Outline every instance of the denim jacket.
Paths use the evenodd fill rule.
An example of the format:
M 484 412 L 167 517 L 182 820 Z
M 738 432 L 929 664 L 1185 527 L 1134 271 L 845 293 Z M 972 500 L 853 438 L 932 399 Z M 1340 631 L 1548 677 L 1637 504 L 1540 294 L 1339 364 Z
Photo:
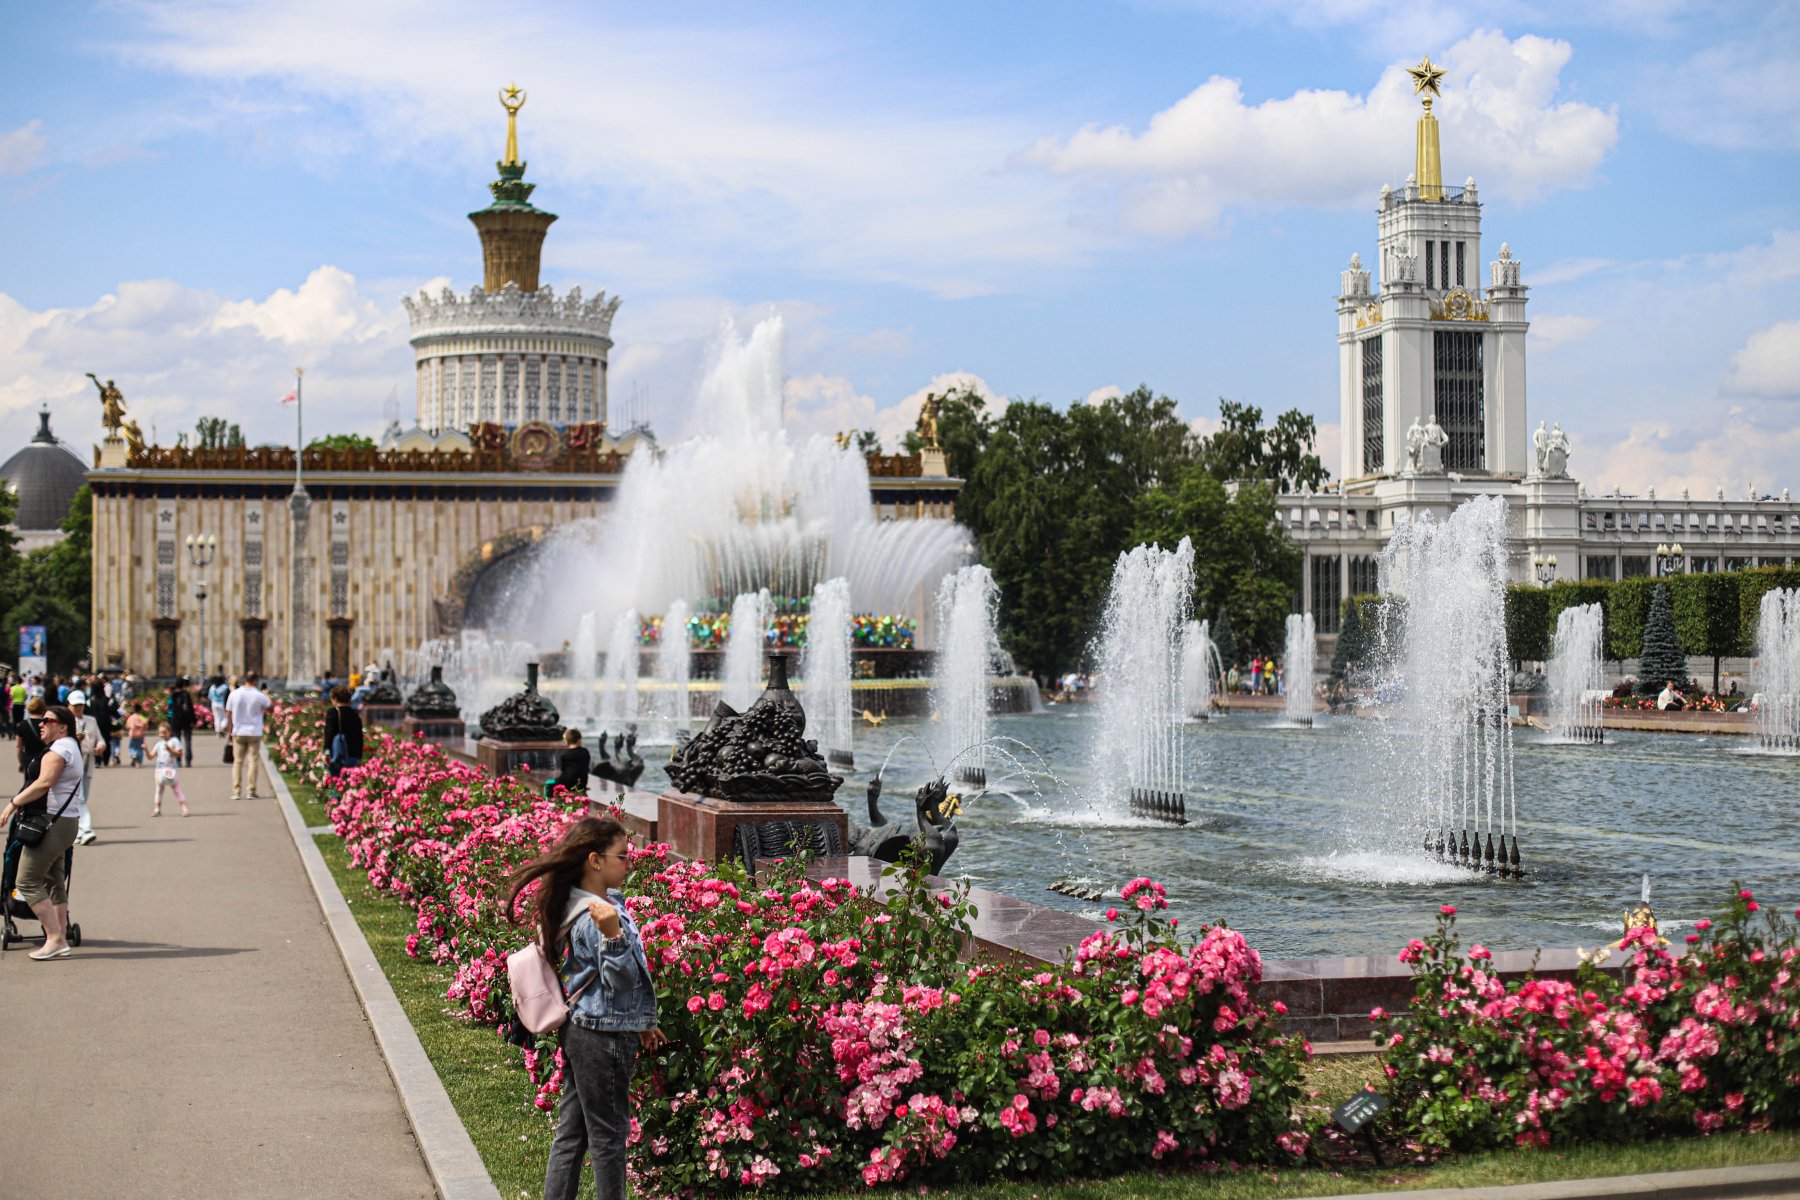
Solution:
M 570 1021 L 592 1031 L 639 1032 L 657 1028 L 658 1021 L 656 996 L 638 926 L 627 908 L 623 894 L 615 888 L 606 897 L 620 912 L 621 932 L 619 938 L 608 938 L 600 931 L 584 907 L 592 895 L 578 889 L 571 894 L 570 907 L 582 909 L 568 932 L 569 945 L 558 973 L 567 995 L 585 987 L 571 1006 Z

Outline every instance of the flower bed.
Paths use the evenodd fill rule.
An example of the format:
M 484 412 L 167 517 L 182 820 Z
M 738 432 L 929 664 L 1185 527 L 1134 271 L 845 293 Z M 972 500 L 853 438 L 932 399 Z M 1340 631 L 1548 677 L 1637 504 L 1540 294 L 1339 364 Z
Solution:
M 1795 925 L 1761 911 L 1750 889 L 1737 891 L 1720 920 L 1697 922 L 1685 955 L 1673 955 L 1649 928 L 1633 930 L 1623 944 L 1632 955 L 1619 978 L 1586 966 L 1575 982 L 1539 979 L 1503 980 L 1487 971 L 1488 951 L 1477 944 L 1462 955 L 1454 935 L 1455 909 L 1446 905 L 1433 936 L 1410 943 L 1399 956 L 1414 967 L 1415 995 L 1408 1014 L 1375 1014 L 1393 1104 L 1387 1118 L 1428 1149 L 1473 1150 L 1514 1143 L 1541 1147 L 1583 1140 L 1610 1140 L 1800 1123 L 1800 981 L 1796 980 Z
M 1063 965 L 961 960 L 972 911 L 963 892 L 932 893 L 918 873 L 895 871 L 893 892 L 879 900 L 838 879 L 810 882 L 790 863 L 751 882 L 731 868 L 671 861 L 666 845 L 636 848 L 628 901 L 644 932 L 670 1048 L 639 1071 L 633 1094 L 632 1173 L 646 1191 L 716 1193 L 766 1187 L 794 1191 L 891 1182 L 1105 1174 L 1152 1163 L 1294 1163 L 1310 1140 L 1295 1116 L 1306 1045 L 1281 1033 L 1250 991 L 1261 975 L 1260 957 L 1230 928 L 1204 927 L 1192 944 L 1179 941 L 1158 884 L 1133 880 L 1115 925 L 1088 937 Z M 587 808 L 446 759 L 438 748 L 371 732 L 371 754 L 324 798 L 353 863 L 418 916 L 408 951 L 454 969 L 448 996 L 470 1019 L 504 1029 L 512 1018 L 503 959 L 527 937 L 500 914 L 505 877 Z M 282 706 L 271 719 L 270 751 L 282 769 L 322 783 L 318 706 Z M 553 1038 L 523 1051 L 537 1093 L 520 1101 L 552 1110 L 563 1076 Z

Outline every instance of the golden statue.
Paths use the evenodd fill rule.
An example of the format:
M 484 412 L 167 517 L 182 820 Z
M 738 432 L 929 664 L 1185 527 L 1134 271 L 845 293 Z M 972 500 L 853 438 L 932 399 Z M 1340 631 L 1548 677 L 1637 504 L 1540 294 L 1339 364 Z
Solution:
M 110 379 L 102 385 L 94 373 L 90 372 L 86 376 L 94 381 L 99 391 L 103 408 L 102 425 L 111 433 L 116 436 L 125 421 L 124 399 L 121 390 L 117 388 L 115 381 Z
M 938 415 L 940 404 L 938 395 L 928 393 L 921 407 L 916 430 L 920 438 L 922 448 L 935 450 L 940 448 L 938 439 L 939 433 Z
M 834 438 L 836 446 L 839 450 L 849 449 L 852 434 L 848 431 L 839 431 Z
M 507 133 L 504 156 L 500 165 L 506 166 L 519 164 L 516 117 L 518 112 L 526 103 L 526 93 L 514 84 L 510 84 L 499 93 L 501 103 L 508 115 Z
M 134 420 L 124 419 L 118 429 L 127 442 L 128 457 L 135 457 L 143 453 L 145 446 L 140 428 Z

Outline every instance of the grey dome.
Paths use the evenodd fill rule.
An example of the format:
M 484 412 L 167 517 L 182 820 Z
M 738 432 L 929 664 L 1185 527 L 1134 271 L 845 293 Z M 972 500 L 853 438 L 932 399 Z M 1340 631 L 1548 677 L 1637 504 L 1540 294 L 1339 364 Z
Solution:
M 86 481 L 86 468 L 78 457 L 57 441 L 50 428 L 50 414 L 47 409 L 40 411 L 40 429 L 31 441 L 0 466 L 0 478 L 17 496 L 17 511 L 13 527 L 22 531 L 53 531 L 59 529 L 78 491 Z

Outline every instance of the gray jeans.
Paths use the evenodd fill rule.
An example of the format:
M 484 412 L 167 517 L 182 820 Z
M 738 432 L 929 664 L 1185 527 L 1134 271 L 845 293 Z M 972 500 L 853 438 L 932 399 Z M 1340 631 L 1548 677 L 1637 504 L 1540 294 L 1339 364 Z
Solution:
M 559 1117 L 550 1151 L 543 1200 L 574 1200 L 579 1188 L 583 1156 L 592 1157 L 596 1200 L 626 1200 L 626 1139 L 630 1128 L 629 1089 L 639 1049 L 639 1035 L 634 1032 L 596 1032 L 570 1022 L 563 1027 L 561 1043 L 566 1064 Z

